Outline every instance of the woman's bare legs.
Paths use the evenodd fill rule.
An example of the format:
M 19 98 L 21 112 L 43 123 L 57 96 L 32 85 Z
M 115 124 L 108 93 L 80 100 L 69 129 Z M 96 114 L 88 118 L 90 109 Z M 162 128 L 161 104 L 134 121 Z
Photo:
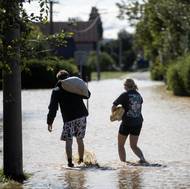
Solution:
M 131 135 L 130 136 L 130 146 L 133 151 L 139 158 L 141 163 L 146 163 L 147 161 L 145 159 L 143 154 L 141 150 L 137 145 L 138 140 L 139 136 Z
M 124 162 L 126 161 L 126 154 L 124 146 L 127 138 L 128 137 L 120 134 L 118 134 L 118 150 L 119 156 L 121 161 Z

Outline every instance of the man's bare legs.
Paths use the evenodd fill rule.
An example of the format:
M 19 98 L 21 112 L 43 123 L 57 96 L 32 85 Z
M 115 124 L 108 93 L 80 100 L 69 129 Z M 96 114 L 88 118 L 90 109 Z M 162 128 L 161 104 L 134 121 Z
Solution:
M 139 157 L 140 161 L 140 163 L 147 163 L 147 161 L 145 159 L 143 154 L 141 150 L 137 145 L 138 140 L 139 136 L 131 135 L 130 136 L 129 140 L 130 138 L 130 146 L 134 153 Z
M 78 147 L 79 161 L 78 162 L 79 164 L 83 162 L 84 150 L 84 145 L 83 140 L 84 139 L 80 138 L 75 139 L 77 140 Z
M 68 165 L 69 167 L 73 167 L 74 165 L 72 162 L 72 146 L 73 140 L 71 139 L 67 139 L 66 142 L 66 147 L 65 145 L 66 149 L 66 152 L 68 161 Z
M 121 161 L 124 162 L 126 161 L 126 154 L 124 146 L 127 138 L 128 137 L 120 134 L 118 134 L 118 150 L 119 156 Z

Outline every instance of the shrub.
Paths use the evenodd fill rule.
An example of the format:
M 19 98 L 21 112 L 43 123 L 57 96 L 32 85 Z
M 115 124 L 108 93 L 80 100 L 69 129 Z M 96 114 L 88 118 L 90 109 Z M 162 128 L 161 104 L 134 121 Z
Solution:
M 167 72 L 167 82 L 169 89 L 171 89 L 175 95 L 183 95 L 190 96 L 190 55 L 186 55 L 180 58 L 179 58 L 170 65 Z
M 185 95 L 186 93 L 184 87 L 183 80 L 182 82 L 181 74 L 179 72 L 179 65 L 173 64 L 175 65 L 171 65 L 168 70 L 167 73 L 167 80 L 168 88 L 173 91 L 174 94 L 177 95 Z
M 160 61 L 156 60 L 157 61 L 150 66 L 151 79 L 156 80 L 163 80 L 164 78 L 165 72 L 163 64 L 160 63 Z
M 22 88 L 50 88 L 54 86 L 56 82 L 56 75 L 59 70 L 64 69 L 68 71 L 72 75 L 76 75 L 78 72 L 77 66 L 74 64 L 73 60 L 65 61 L 67 60 L 60 59 L 56 57 L 48 57 L 50 58 L 41 59 L 37 59 L 25 60 L 24 63 L 24 68 L 22 72 Z
M 182 69 L 181 73 L 181 76 L 184 84 L 184 88 L 185 88 L 187 94 L 190 95 L 190 55 L 184 57 L 184 61 L 182 65 L 181 63 L 181 71 Z

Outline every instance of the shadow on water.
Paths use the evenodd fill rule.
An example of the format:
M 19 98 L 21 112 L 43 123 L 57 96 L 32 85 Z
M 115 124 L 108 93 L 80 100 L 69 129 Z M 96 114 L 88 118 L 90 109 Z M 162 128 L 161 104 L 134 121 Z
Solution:
M 148 167 L 163 167 L 163 168 L 168 166 L 164 165 L 163 165 L 159 163 L 148 163 L 150 162 L 146 163 L 142 163 L 136 162 L 126 161 L 126 164 L 129 166 L 133 166 Z
M 68 170 L 72 170 L 79 171 L 83 170 L 83 171 L 87 170 L 85 171 L 90 170 L 92 171 L 95 170 L 93 171 L 98 170 L 107 171 L 111 170 L 115 170 L 118 169 L 110 166 L 102 165 L 101 165 L 97 163 L 95 164 L 89 164 L 83 163 L 82 165 L 78 165 L 74 167 L 63 167 L 63 169 Z

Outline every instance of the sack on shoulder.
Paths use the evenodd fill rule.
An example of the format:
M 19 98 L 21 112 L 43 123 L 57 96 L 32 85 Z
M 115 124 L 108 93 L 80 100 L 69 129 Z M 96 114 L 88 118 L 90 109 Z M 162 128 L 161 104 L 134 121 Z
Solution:
M 77 77 L 73 77 L 75 76 L 71 77 L 70 77 L 61 81 L 61 85 L 63 89 L 69 92 L 80 95 L 84 96 L 88 98 L 89 96 L 88 89 L 86 83 L 81 79 Z

